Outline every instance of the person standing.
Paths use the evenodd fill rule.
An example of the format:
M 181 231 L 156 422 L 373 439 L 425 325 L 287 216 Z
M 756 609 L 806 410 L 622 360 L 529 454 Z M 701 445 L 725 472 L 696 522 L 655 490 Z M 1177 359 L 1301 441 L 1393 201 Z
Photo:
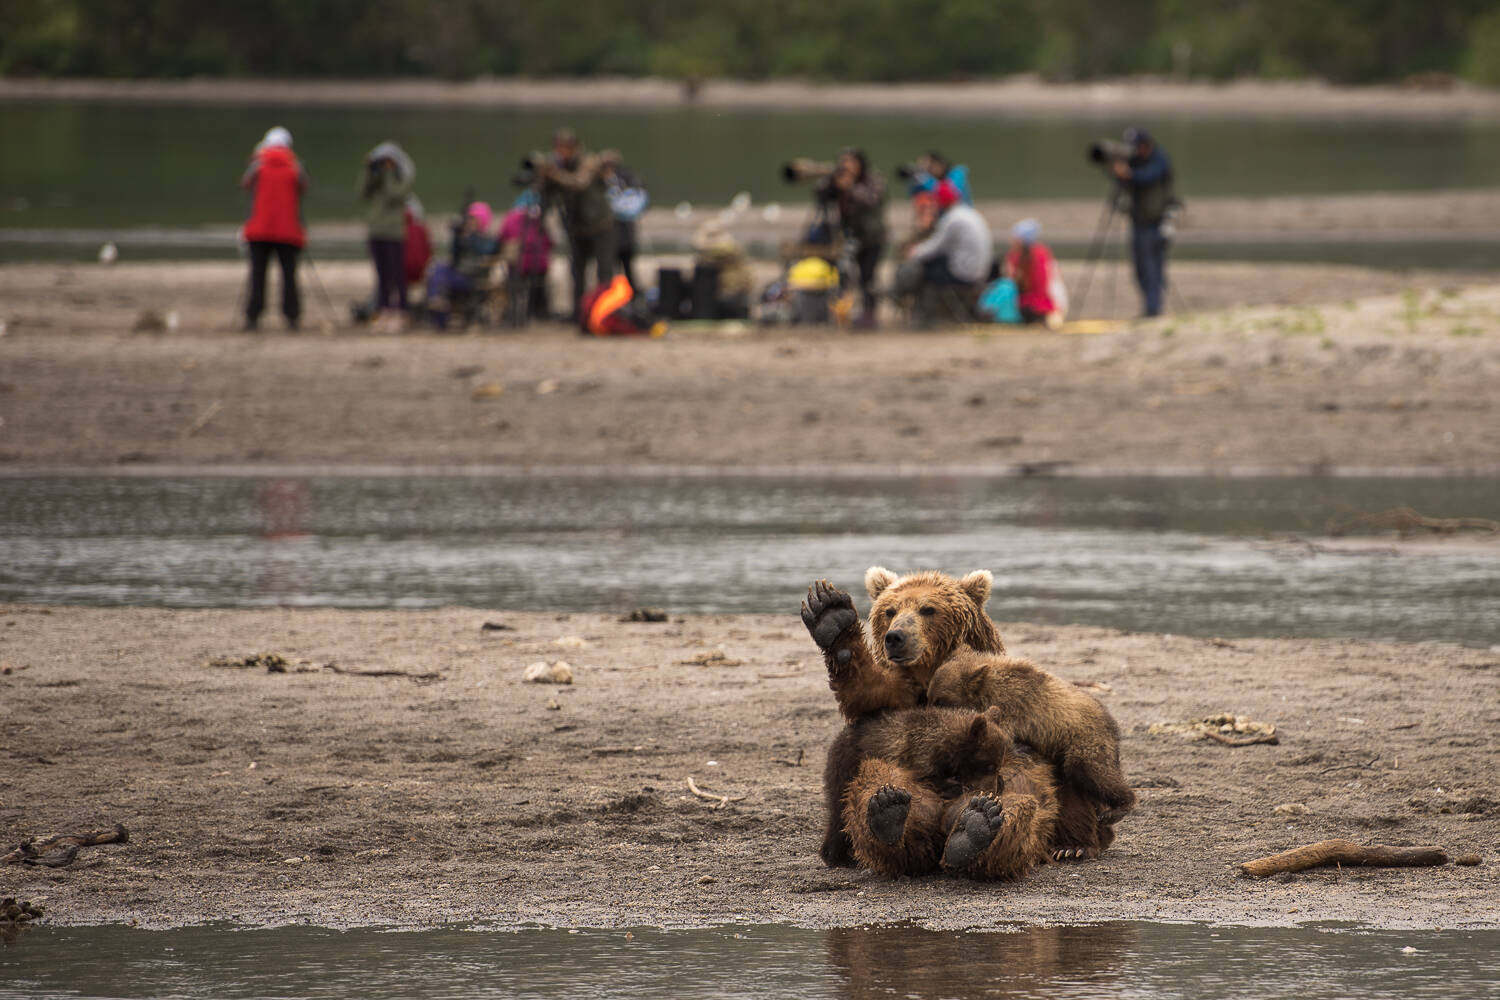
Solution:
M 638 220 L 649 204 L 649 195 L 631 170 L 623 165 L 621 154 L 615 150 L 607 150 L 601 154 L 602 168 L 608 197 L 615 221 L 615 236 L 617 259 L 622 271 L 633 289 L 639 289 L 633 265 L 638 246 L 637 231 Z
M 367 154 L 357 185 L 358 196 L 367 204 L 367 231 L 370 252 L 376 275 L 375 322 L 381 332 L 398 332 L 404 328 L 407 305 L 405 267 L 406 203 L 413 189 L 415 169 L 411 158 L 395 142 L 382 142 Z
M 875 283 L 878 265 L 885 246 L 885 182 L 880 173 L 869 166 L 864 150 L 850 147 L 840 152 L 832 174 L 819 183 L 814 192 L 818 200 L 835 204 L 844 240 L 854 240 L 856 248 L 854 256 L 861 299 L 861 311 L 855 325 L 871 329 L 876 325 L 877 309 Z
M 1166 277 L 1166 253 L 1168 240 L 1163 231 L 1163 222 L 1176 205 L 1171 161 L 1144 128 L 1128 128 L 1123 136 L 1130 149 L 1129 158 L 1113 160 L 1111 170 L 1129 196 L 1132 228 L 1131 244 L 1135 275 L 1143 297 L 1143 316 L 1150 317 L 1161 315 Z
M 597 285 L 607 285 L 614 275 L 616 261 L 615 220 L 606 189 L 602 157 L 585 152 L 576 134 L 569 128 L 559 128 L 552 137 L 552 150 L 539 170 L 543 213 L 555 209 L 568 239 L 572 282 L 570 321 L 575 320 L 585 291 L 585 277 L 590 261 L 594 266 Z
M 254 151 L 251 163 L 240 183 L 251 195 L 251 211 L 242 231 L 249 248 L 250 268 L 248 296 L 245 307 L 244 330 L 255 331 L 265 303 L 266 274 L 270 256 L 276 255 L 281 273 L 282 311 L 290 330 L 297 330 L 300 321 L 301 305 L 297 276 L 298 256 L 306 241 L 301 202 L 307 186 L 307 177 L 292 149 L 292 137 L 287 129 L 277 126 L 268 130 Z

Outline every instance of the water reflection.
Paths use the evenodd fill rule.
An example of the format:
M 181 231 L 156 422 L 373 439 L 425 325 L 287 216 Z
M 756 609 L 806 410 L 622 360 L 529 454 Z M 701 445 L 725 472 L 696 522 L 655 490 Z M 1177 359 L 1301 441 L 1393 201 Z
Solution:
M 838 928 L 825 932 L 829 964 L 840 977 L 840 996 L 853 1000 L 898 997 L 926 1000 L 979 996 L 1024 997 L 1057 995 L 1066 988 L 1072 996 L 1079 989 L 1095 983 L 1101 993 L 1119 984 L 1127 954 L 1135 948 L 1140 933 L 1134 924 L 1115 923 L 1083 926 L 1023 928 L 1011 933 L 948 932 L 902 927 Z
M 256 930 L 204 927 L 152 932 L 125 927 L 32 928 L 0 948 L 0 1000 L 109 997 L 248 998 L 528 998 L 660 997 L 665 998 L 963 998 L 980 996 L 1074 998 L 1299 998 L 1303 1000 L 1491 997 L 1500 973 L 1500 931 L 1377 931 L 1114 923 L 1071 927 L 1026 927 L 1007 932 L 945 932 L 906 927 L 847 928 L 823 931 L 772 925 L 669 931 L 656 929 L 491 931 L 450 927 L 404 932 L 288 927 Z

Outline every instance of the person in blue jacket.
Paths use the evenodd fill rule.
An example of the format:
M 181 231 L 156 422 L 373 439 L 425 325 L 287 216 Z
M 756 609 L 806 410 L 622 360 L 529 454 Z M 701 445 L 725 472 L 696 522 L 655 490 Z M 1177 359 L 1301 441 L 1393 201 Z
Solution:
M 1129 197 L 1132 228 L 1131 248 L 1136 278 L 1143 297 L 1143 315 L 1149 317 L 1160 315 L 1162 311 L 1168 237 L 1162 227 L 1177 204 L 1173 187 L 1173 173 L 1170 159 L 1144 128 L 1130 128 L 1125 131 L 1124 138 L 1131 151 L 1128 159 L 1112 160 L 1111 170 Z
M 963 203 L 972 206 L 973 200 L 970 187 L 968 166 L 961 164 L 952 164 L 939 152 L 931 150 L 918 157 L 912 165 L 899 168 L 898 172 L 908 181 L 908 193 L 912 196 L 922 192 L 935 193 L 938 184 L 945 180 L 951 182 L 959 194 Z

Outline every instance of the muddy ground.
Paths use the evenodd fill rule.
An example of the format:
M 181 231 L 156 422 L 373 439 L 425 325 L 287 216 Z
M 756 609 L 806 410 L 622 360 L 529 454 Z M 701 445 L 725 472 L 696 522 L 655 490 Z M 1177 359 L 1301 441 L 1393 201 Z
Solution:
M 1176 271 L 1201 310 L 1081 336 L 988 326 L 921 334 L 892 328 L 865 335 L 832 328 L 696 330 L 682 325 L 662 339 L 589 339 L 555 324 L 478 333 L 380 336 L 336 326 L 319 286 L 305 279 L 308 330 L 290 336 L 268 315 L 261 335 L 230 331 L 241 271 L 235 264 L 22 264 L 0 267 L 0 467 L 220 465 L 399 465 L 829 467 L 1069 468 L 1239 470 L 1361 468 L 1494 471 L 1499 468 L 1500 289 L 1457 274 L 1413 274 L 1308 265 L 1182 264 Z M 365 265 L 321 263 L 317 272 L 335 310 L 368 290 Z M 132 332 L 146 313 L 167 329 Z
M 69 869 L 0 866 L 0 892 L 40 902 L 57 922 L 407 924 L 457 920 L 595 926 L 775 921 L 817 926 L 912 920 L 936 927 L 987 927 L 1014 921 L 1193 920 L 1281 924 L 1326 920 L 1423 927 L 1500 926 L 1500 752 L 1489 735 L 1500 721 L 1500 652 L 1340 641 L 1210 640 L 1071 627 L 1003 624 L 1008 645 L 1072 679 L 1109 685 L 1102 698 L 1124 727 L 1124 765 L 1142 800 L 1099 861 L 1049 866 L 1018 885 L 982 885 L 941 877 L 910 881 L 823 867 L 819 860 L 821 754 L 839 726 L 820 662 L 794 612 L 800 590 L 789 581 L 786 615 L 693 617 L 662 624 L 621 623 L 612 615 L 303 610 L 202 611 L 9 608 L 0 612 L 0 732 L 9 765 L 0 777 L 0 834 L 6 841 L 124 823 L 129 843 L 85 849 Z M 1316 871 L 1260 882 L 1237 877 L 1235 863 L 1327 836 L 1393 844 L 1434 844 L 1483 856 L 1479 867 Z M 1148 724 L 1227 711 L 1278 725 L 1281 744 L 1237 748 L 1145 733 Z M 207 665 L 211 658 L 269 650 L 312 661 L 283 672 Z M 573 666 L 572 687 L 522 683 L 527 664 L 564 659 Z M 734 800 L 721 808 L 688 792 L 687 779 Z

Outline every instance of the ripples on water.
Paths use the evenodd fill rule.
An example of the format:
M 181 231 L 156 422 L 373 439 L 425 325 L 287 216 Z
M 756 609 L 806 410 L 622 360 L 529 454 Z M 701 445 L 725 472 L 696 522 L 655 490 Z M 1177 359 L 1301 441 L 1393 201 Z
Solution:
M 0 950 L 0 1000 L 74 997 L 299 998 L 607 998 L 623 996 L 677 998 L 965 998 L 969 997 L 1298 998 L 1302 1000 L 1491 997 L 1500 973 L 1500 932 L 1373 931 L 1116 923 L 1073 927 L 1028 927 L 1011 933 L 934 931 L 900 927 L 811 930 L 771 925 L 691 930 L 493 932 L 448 928 L 409 932 L 337 931 L 300 927 L 259 930 L 199 928 L 152 932 L 121 927 L 28 929 Z
M 1380 541 L 1354 552 L 1330 550 L 1317 539 L 1348 512 L 1411 505 L 1431 515 L 1500 518 L 1500 483 L 1487 479 L 1185 478 L 1098 479 L 662 477 L 338 476 L 272 480 L 245 477 L 0 479 L 0 601 L 93 605 L 422 607 L 443 605 L 612 612 L 650 603 L 678 612 L 793 612 L 808 581 L 825 576 L 857 592 L 866 567 L 992 569 L 997 577 L 991 613 L 1000 620 L 1087 624 L 1194 635 L 1348 636 L 1488 645 L 1500 643 L 1500 546 L 1475 543 L 1431 547 Z

